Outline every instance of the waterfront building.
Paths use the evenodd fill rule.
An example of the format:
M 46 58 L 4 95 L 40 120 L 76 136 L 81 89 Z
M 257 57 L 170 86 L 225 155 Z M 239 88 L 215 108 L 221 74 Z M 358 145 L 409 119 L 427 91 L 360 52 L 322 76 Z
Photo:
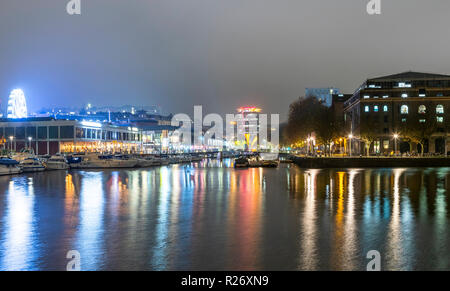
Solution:
M 394 152 L 416 152 L 435 153 L 446 153 L 448 146 L 448 133 L 450 125 L 448 115 L 450 108 L 450 76 L 448 75 L 413 72 L 406 72 L 398 74 L 379 77 L 366 80 L 344 104 L 344 115 L 347 131 L 354 137 L 352 145 L 354 153 L 364 153 L 365 149 L 374 154 L 386 154 Z
M 324 102 L 325 106 L 331 107 L 332 105 L 333 97 L 331 96 L 340 94 L 340 90 L 336 88 L 332 87 L 327 87 L 329 88 L 306 88 L 305 91 L 305 95 L 306 97 L 313 96 L 317 98 L 318 100 Z
M 0 119 L 0 138 L 6 140 L 3 148 L 18 151 L 31 147 L 38 155 L 51 155 L 57 153 L 92 152 L 142 152 L 142 130 L 136 127 L 115 125 L 116 124 L 88 121 L 68 120 L 56 119 L 49 117 L 42 118 L 4 119 Z

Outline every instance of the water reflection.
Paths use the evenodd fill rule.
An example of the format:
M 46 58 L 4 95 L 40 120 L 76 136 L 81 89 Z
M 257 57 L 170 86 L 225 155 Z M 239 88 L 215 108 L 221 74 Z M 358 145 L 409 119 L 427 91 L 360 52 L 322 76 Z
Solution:
M 447 271 L 450 267 L 449 200 L 448 190 L 450 169 L 388 169 L 306 170 L 284 165 L 277 169 L 233 169 L 230 161 L 211 160 L 197 163 L 193 166 L 179 165 L 139 170 L 84 171 L 52 172 L 0 178 L 0 270 L 27 270 L 31 269 L 64 270 L 67 262 L 65 255 L 70 250 L 79 250 L 82 258 L 82 270 L 349 270 L 364 270 L 367 263 L 366 255 L 369 250 L 378 250 L 382 255 L 383 269 L 394 270 L 438 269 Z

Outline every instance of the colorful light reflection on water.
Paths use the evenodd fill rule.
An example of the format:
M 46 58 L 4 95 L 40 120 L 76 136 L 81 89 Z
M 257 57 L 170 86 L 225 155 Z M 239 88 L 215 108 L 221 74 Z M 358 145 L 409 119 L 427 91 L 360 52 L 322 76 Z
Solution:
M 382 256 L 382 268 L 387 270 L 450 269 L 450 259 L 449 168 L 411 169 L 302 170 L 293 166 L 282 165 L 277 169 L 234 169 L 230 162 L 209 161 L 193 166 L 177 165 L 143 170 L 67 171 L 0 177 L 0 270 L 66 270 L 66 252 L 77 249 L 81 255 L 81 269 L 86 270 L 364 270 L 367 263 L 366 255 L 369 250 L 378 250 Z

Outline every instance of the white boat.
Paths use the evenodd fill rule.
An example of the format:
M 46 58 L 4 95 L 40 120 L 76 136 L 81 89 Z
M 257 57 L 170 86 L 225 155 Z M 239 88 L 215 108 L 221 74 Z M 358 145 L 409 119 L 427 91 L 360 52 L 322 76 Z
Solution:
M 16 161 L 21 162 L 25 160 L 25 159 L 36 158 L 36 156 L 33 150 L 31 149 L 32 150 L 25 149 L 27 150 L 22 150 L 24 151 L 14 153 L 11 158 Z
M 41 172 L 46 170 L 44 169 L 46 169 L 44 165 L 39 159 L 35 158 L 27 158 L 22 161 L 21 161 L 19 165 L 23 172 Z
M 0 157 L 0 176 L 3 175 L 19 174 L 23 171 L 18 167 L 19 163 L 19 162 L 10 158 L 6 157 Z
M 46 162 L 46 166 L 48 170 L 66 170 L 70 168 L 68 163 L 65 157 L 61 155 L 53 155 L 55 156 L 51 156 Z
M 111 155 L 107 155 L 89 154 L 85 155 L 74 156 L 69 159 L 69 163 L 71 168 L 76 169 L 91 169 L 112 168 L 134 168 L 137 164 L 137 159 L 124 159 L 116 158 Z

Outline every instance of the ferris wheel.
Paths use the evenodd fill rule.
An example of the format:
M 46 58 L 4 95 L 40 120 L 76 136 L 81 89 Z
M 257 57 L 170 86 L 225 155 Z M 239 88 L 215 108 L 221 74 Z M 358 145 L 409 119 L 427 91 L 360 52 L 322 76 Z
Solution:
M 7 117 L 10 118 L 26 118 L 27 116 L 27 108 L 26 101 L 24 93 L 21 89 L 14 89 L 10 94 L 8 102 L 8 108 Z

